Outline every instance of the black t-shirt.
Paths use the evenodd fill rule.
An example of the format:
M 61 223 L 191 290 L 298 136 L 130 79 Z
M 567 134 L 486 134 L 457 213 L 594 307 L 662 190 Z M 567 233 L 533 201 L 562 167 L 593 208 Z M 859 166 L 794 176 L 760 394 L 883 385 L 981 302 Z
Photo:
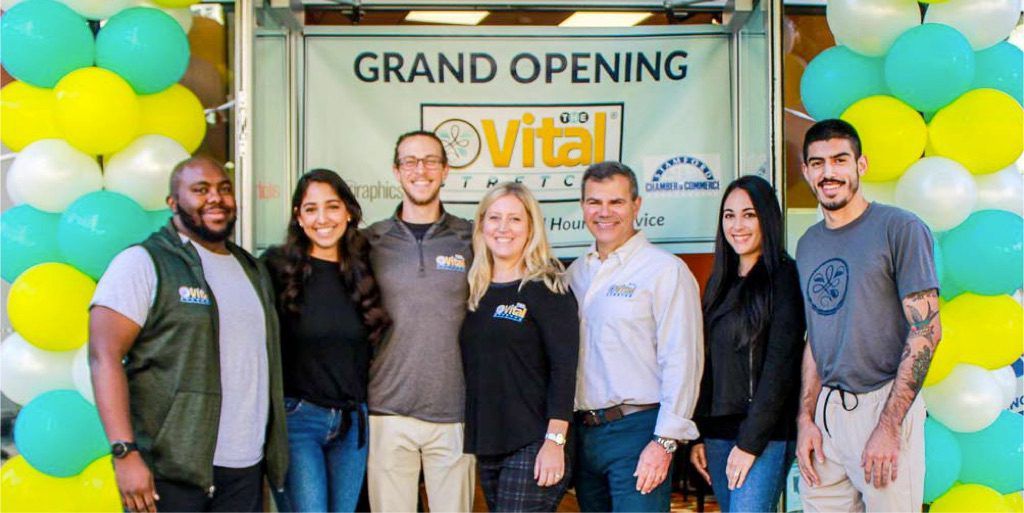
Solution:
M 475 312 L 468 312 L 460 332 L 460 339 L 466 383 L 465 452 L 480 455 L 497 455 L 512 452 L 544 437 L 549 419 L 570 420 L 573 409 L 579 342 L 578 304 L 571 292 L 562 295 L 551 292 L 542 282 L 530 281 L 519 291 L 520 281 L 510 283 L 491 284 Z
M 338 263 L 311 258 L 311 272 L 303 289 L 300 314 L 278 310 L 280 318 L 284 395 L 299 398 L 328 408 L 347 408 L 366 402 L 369 365 L 371 350 L 366 330 L 359 312 L 341 278 Z M 270 265 L 278 295 L 280 293 L 279 270 Z
M 410 229 L 417 241 L 421 241 L 423 240 L 427 232 L 434 223 L 413 223 L 405 221 L 401 221 Z

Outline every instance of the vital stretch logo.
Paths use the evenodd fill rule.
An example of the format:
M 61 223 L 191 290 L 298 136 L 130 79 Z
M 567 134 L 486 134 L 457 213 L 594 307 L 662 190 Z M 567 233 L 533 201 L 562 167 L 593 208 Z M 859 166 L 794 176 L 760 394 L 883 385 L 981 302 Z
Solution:
M 721 185 L 707 161 L 712 159 L 701 156 L 681 155 L 662 160 L 650 174 L 651 178 L 645 185 L 645 191 L 652 195 L 671 195 L 675 196 L 702 195 L 718 191 Z M 645 158 L 645 163 L 651 160 Z M 716 162 L 718 157 L 713 157 Z
M 425 104 L 421 106 L 422 129 L 433 131 L 442 140 L 451 168 L 451 172 L 442 191 L 442 200 L 451 203 L 475 204 L 488 189 L 502 182 L 511 181 L 527 184 L 542 202 L 575 202 L 579 200 L 579 180 L 588 165 L 607 160 L 620 160 L 623 122 L 623 103 L 605 104 L 516 105 L 473 105 Z
M 197 287 L 180 286 L 178 291 L 181 303 L 204 305 L 210 305 L 211 303 L 208 295 L 204 289 Z
M 518 301 L 517 303 L 508 305 L 499 305 L 494 312 L 493 318 L 506 319 L 521 323 L 524 319 L 527 313 L 527 309 L 526 305 Z
M 607 296 L 610 297 L 633 298 L 638 285 L 634 283 L 626 283 L 628 284 L 614 285 L 614 284 L 610 286 L 607 292 Z
M 437 270 L 442 270 L 462 272 L 466 272 L 466 259 L 460 254 L 456 254 L 448 256 L 438 255 L 435 259 Z

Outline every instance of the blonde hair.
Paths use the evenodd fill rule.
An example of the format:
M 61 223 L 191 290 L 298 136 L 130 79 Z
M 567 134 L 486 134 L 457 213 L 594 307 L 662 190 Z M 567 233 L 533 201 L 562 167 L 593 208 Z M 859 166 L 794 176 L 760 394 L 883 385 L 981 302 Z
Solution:
M 565 294 L 568 290 L 565 280 L 565 268 L 552 254 L 550 245 L 547 239 L 540 207 L 534 196 L 525 185 L 513 182 L 506 182 L 493 187 L 481 200 L 476 211 L 472 242 L 474 260 L 468 273 L 469 291 L 468 307 L 470 311 L 476 311 L 480 301 L 486 292 L 492 280 L 493 257 L 484 240 L 483 232 L 484 216 L 492 204 L 501 198 L 510 195 L 515 197 L 522 203 L 527 214 L 529 231 L 520 265 L 526 270 L 520 285 L 520 290 L 528 281 L 542 281 L 552 293 Z

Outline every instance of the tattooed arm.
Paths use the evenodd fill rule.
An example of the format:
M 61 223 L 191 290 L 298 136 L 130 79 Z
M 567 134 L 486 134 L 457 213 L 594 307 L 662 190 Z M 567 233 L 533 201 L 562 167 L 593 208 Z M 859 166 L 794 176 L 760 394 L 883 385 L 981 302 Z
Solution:
M 937 290 L 930 289 L 907 295 L 903 300 L 903 309 L 910 326 L 905 346 L 893 385 L 877 424 L 864 449 L 862 460 L 866 482 L 873 483 L 876 488 L 885 487 L 889 480 L 896 480 L 901 428 L 905 416 L 920 391 L 941 335 Z

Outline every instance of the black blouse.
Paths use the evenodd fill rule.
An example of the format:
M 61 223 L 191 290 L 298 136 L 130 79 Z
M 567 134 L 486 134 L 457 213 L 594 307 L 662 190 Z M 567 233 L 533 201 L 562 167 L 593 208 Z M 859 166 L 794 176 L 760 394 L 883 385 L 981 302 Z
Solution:
M 556 294 L 539 281 L 528 282 L 519 290 L 520 282 L 491 284 L 475 312 L 468 312 L 460 332 L 460 340 L 466 385 L 465 452 L 482 455 L 498 455 L 512 452 L 545 437 L 549 419 L 570 420 L 573 410 L 579 341 L 578 306 L 572 293 Z
M 805 340 L 805 321 L 798 273 L 794 260 L 785 257 L 771 279 L 772 289 L 771 310 L 768 328 L 753 344 L 744 342 L 748 337 L 739 316 L 744 315 L 745 278 L 736 279 L 716 307 L 705 314 L 706 352 L 705 368 L 695 417 L 702 438 L 735 439 L 740 449 L 758 456 L 770 440 L 792 440 L 796 434 L 795 424 L 799 399 L 800 369 Z M 760 261 L 750 272 L 767 272 Z

